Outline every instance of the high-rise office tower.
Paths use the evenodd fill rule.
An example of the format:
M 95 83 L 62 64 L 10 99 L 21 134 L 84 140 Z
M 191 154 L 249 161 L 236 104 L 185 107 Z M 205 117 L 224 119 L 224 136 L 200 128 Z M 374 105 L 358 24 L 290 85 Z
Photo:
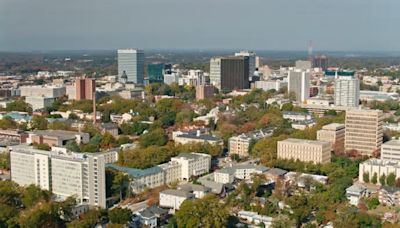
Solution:
M 79 78 L 81 79 L 76 79 L 75 84 L 75 89 L 76 93 L 75 98 L 77 100 L 93 100 L 93 98 L 95 91 L 96 87 L 95 83 L 95 79 L 91 78 Z
M 311 61 L 305 60 L 297 60 L 295 63 L 295 68 L 300 70 L 307 71 L 305 70 L 310 70 L 312 68 L 312 64 Z
M 231 56 L 227 57 L 217 57 L 211 58 L 210 63 L 210 74 L 209 76 L 210 80 L 210 84 L 221 90 L 247 89 L 250 87 L 249 82 L 249 57 L 245 56 Z
M 295 69 L 297 70 L 293 70 L 289 71 L 288 76 L 288 91 L 289 95 L 293 95 L 292 94 L 296 97 L 296 101 L 299 102 L 304 102 L 309 98 L 310 88 L 310 78 L 309 73 L 301 70 Z
M 339 79 L 335 79 L 335 84 L 334 82 L 335 87 L 334 92 L 334 102 L 336 106 L 357 107 L 359 106 L 360 87 L 360 83 L 358 79 L 350 77 L 346 77 L 346 78 L 343 77 Z
M 235 56 L 241 56 L 248 57 L 249 59 L 249 77 L 251 78 L 253 76 L 256 69 L 256 54 L 255 52 L 245 51 L 241 51 L 237 53 L 235 53 Z
M 210 59 L 210 76 L 209 74 L 210 79 L 210 83 L 216 87 L 216 88 L 221 89 L 221 57 L 215 57 Z
M 144 82 L 144 53 L 142 50 L 134 49 L 119 49 L 118 52 L 118 78 L 119 78 L 125 73 L 127 76 L 127 82 L 129 82 L 137 84 L 143 84 Z
M 328 65 L 328 58 L 324 55 L 317 55 L 319 56 L 314 56 L 313 59 L 313 67 L 316 68 L 320 68 L 325 71 L 326 69 L 327 71 Z
M 245 56 L 237 56 L 235 57 L 225 57 L 221 59 L 221 89 L 228 91 L 238 89 L 246 89 L 250 88 L 249 81 L 249 58 Z
M 364 155 L 371 156 L 375 152 L 380 149 L 382 143 L 383 137 L 383 112 L 380 110 L 371 110 L 351 109 L 346 111 L 345 130 L 345 151 L 355 150 Z

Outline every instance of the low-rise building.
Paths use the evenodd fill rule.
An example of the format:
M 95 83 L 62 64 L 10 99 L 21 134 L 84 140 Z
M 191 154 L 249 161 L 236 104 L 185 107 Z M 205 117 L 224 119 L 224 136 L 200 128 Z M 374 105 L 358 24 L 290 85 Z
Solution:
M 330 142 L 332 147 L 332 150 L 336 152 L 342 152 L 344 151 L 345 133 L 345 125 L 343 124 L 336 123 L 332 123 L 322 127 L 322 129 L 317 131 L 317 140 L 322 141 Z
M 265 130 L 261 130 L 252 132 L 245 134 L 243 134 L 229 138 L 229 154 L 236 154 L 240 156 L 241 157 L 245 157 L 249 156 L 249 148 L 252 141 L 256 141 L 260 139 L 272 136 L 274 130 L 270 129 L 263 129 Z
M 168 189 L 161 192 L 160 192 L 159 196 L 160 200 L 159 203 L 160 207 L 169 208 L 174 212 L 174 211 L 179 209 L 182 203 L 186 200 L 195 198 L 195 194 L 182 190 Z
M 60 130 L 34 130 L 36 131 L 28 132 L 29 136 L 26 143 L 48 144 L 50 146 L 55 146 L 59 147 L 64 146 L 66 145 L 68 141 L 74 140 L 77 144 L 84 143 L 88 143 L 90 138 L 89 133 Z
M 360 198 L 366 196 L 367 196 L 368 192 L 367 188 L 359 184 L 353 184 L 353 185 L 347 188 L 346 191 L 346 196 L 349 201 L 350 204 L 356 206 L 358 206 Z
M 331 159 L 331 144 L 328 142 L 319 141 L 311 140 L 306 140 L 290 138 L 285 140 L 277 142 L 278 151 L 277 153 L 278 159 L 290 159 L 299 160 L 304 162 L 323 163 L 321 164 L 329 163 Z
M 222 145 L 223 141 L 219 138 L 208 134 L 202 134 L 200 130 L 195 130 L 197 131 L 191 131 L 187 132 L 177 131 L 173 132 L 173 139 L 176 143 L 180 144 L 195 143 L 208 143 L 214 145 Z
M 207 154 L 197 153 L 183 153 L 179 155 L 170 159 L 172 160 L 170 161 L 178 163 L 181 165 L 181 179 L 184 180 L 188 180 L 192 177 L 199 176 L 203 174 L 205 174 L 209 172 L 211 167 L 211 156 Z
M 364 175 L 369 177 L 369 181 L 370 183 L 375 175 L 376 175 L 377 179 L 377 185 L 380 185 L 379 180 L 379 178 L 383 175 L 387 176 L 391 173 L 393 173 L 396 177 L 396 179 L 400 177 L 400 162 L 395 161 L 372 158 L 370 159 L 365 161 L 359 164 L 359 182 L 364 183 L 365 183 L 364 179 Z
M 36 110 L 40 110 L 49 107 L 51 107 L 55 100 L 55 98 L 51 97 L 34 97 L 30 96 L 25 98 L 25 102 L 30 105 L 31 109 L 35 111 Z
M 385 160 L 392 161 L 400 162 L 400 140 L 391 140 L 386 142 L 381 145 L 381 159 Z
M 292 112 L 287 111 L 283 112 L 283 117 L 284 119 L 288 119 L 292 121 L 300 121 L 311 120 L 312 118 L 311 114 L 302 112 Z
M 305 129 L 313 127 L 316 123 L 317 122 L 313 119 L 309 119 L 311 120 L 300 121 L 296 121 L 291 124 L 291 127 L 294 129 L 301 130 L 305 130 Z
M 295 183 L 298 187 L 304 188 L 306 187 L 311 187 L 306 185 L 312 185 L 311 181 L 312 182 L 316 182 L 321 184 L 326 185 L 328 181 L 328 177 L 327 176 L 319 175 L 304 173 L 293 172 L 289 172 L 285 174 L 285 181 L 287 181 L 291 183 Z
M 258 225 L 262 223 L 266 228 L 271 227 L 273 222 L 273 218 L 268 216 L 260 215 L 256 212 L 248 211 L 239 211 L 238 213 L 238 217 L 242 219 L 247 220 L 249 223 Z
M 178 186 L 178 190 L 181 190 L 194 194 L 195 198 L 202 198 L 211 192 L 211 188 L 206 187 L 201 185 L 192 184 L 188 183 L 189 184 L 183 184 Z
M 233 183 L 235 179 L 244 180 L 250 180 L 253 174 L 263 174 L 269 169 L 266 167 L 261 165 L 247 164 L 240 164 L 238 165 L 234 165 L 234 166 L 221 169 L 214 172 L 214 181 L 218 183 L 228 184 L 229 183 Z
M 378 192 L 379 202 L 382 204 L 390 206 L 400 206 L 400 188 L 396 187 L 383 186 Z

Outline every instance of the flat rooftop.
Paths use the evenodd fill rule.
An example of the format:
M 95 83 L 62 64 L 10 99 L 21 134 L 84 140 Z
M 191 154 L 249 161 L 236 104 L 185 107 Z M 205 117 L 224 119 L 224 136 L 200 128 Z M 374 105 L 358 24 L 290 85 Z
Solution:
M 382 146 L 386 145 L 395 146 L 400 146 L 400 140 L 393 140 L 395 139 L 388 141 L 382 144 Z
M 288 139 L 280 141 L 278 141 L 278 143 L 281 142 L 289 143 L 302 144 L 307 144 L 320 145 L 324 145 L 328 144 L 331 145 L 329 144 L 331 143 L 322 141 L 314 140 L 297 139 L 295 138 L 288 138 Z
M 325 125 L 322 128 L 322 129 L 327 130 L 338 130 L 344 128 L 345 128 L 345 124 L 337 123 L 333 123 Z
M 34 130 L 36 131 L 29 132 L 27 133 L 31 133 L 37 135 L 47 136 L 54 137 L 64 140 L 74 139 L 76 135 L 82 135 L 80 136 L 86 135 L 89 133 L 77 132 L 73 131 L 57 130 Z

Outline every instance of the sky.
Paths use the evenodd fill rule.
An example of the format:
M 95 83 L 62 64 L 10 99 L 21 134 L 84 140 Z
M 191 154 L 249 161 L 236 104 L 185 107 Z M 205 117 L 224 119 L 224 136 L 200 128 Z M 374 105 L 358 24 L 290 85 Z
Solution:
M 61 50 L 111 50 L 119 48 L 162 49 L 238 49 L 261 50 L 306 50 L 311 39 L 315 50 L 340 51 L 400 51 L 400 31 L 399 27 L 400 17 L 400 0 L 394 0 L 0 0 L 0 51 L 38 51 Z

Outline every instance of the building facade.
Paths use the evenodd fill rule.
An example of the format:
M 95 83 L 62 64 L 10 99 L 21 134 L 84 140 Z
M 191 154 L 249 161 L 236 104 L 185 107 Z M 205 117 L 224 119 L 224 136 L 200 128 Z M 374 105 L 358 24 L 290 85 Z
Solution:
M 305 162 L 321 163 L 323 164 L 330 163 L 331 159 L 331 144 L 328 142 L 308 140 L 296 139 L 290 138 L 282 141 L 278 141 L 277 146 L 278 151 L 277 153 L 278 159 L 290 159 L 299 160 Z
M 386 160 L 400 162 L 400 140 L 391 140 L 382 144 L 381 149 L 381 159 Z
M 76 79 L 75 84 L 75 93 L 76 91 L 75 99 L 78 100 L 93 100 L 95 95 L 96 88 L 96 84 L 95 79 L 91 78 L 79 78 L 81 79 Z
M 253 76 L 255 71 L 256 71 L 256 54 L 255 52 L 247 51 L 241 51 L 237 53 L 235 53 L 235 56 L 239 56 L 248 57 L 249 61 L 249 77 L 251 77 Z
M 204 85 L 197 85 L 196 88 L 196 100 L 201 100 L 211 98 L 214 96 L 214 86 L 212 85 L 206 85 L 202 84 Z
M 296 101 L 302 103 L 306 102 L 309 97 L 310 79 L 309 73 L 301 70 L 293 70 L 288 72 L 288 93 L 295 96 Z
M 360 83 L 358 79 L 350 77 L 346 77 L 348 78 L 336 79 L 334 83 L 335 84 L 334 97 L 334 102 L 336 106 L 354 107 L 358 107 L 359 105 L 360 93 Z
M 346 115 L 345 126 L 346 130 L 345 137 L 345 151 L 355 150 L 364 155 L 371 156 L 372 154 L 380 149 L 383 139 L 383 112 L 380 110 L 370 110 L 352 109 L 346 111 Z
M 379 179 L 383 174 L 387 177 L 390 173 L 393 173 L 396 177 L 396 179 L 400 177 L 400 163 L 395 161 L 391 161 L 380 159 L 373 158 L 368 160 L 367 160 L 359 164 L 359 182 L 363 183 L 367 182 L 364 179 L 364 175 L 369 177 L 369 181 L 368 182 L 372 183 L 373 177 L 376 176 L 377 180 L 376 184 L 380 186 Z
M 345 124 L 332 123 L 322 127 L 322 129 L 317 131 L 317 140 L 322 141 L 330 142 L 332 146 L 332 150 L 336 152 L 342 152 L 344 151 L 345 131 Z
M 144 82 L 144 53 L 142 50 L 134 49 L 119 49 L 118 52 L 118 77 L 121 83 L 121 76 L 125 74 L 126 74 L 127 77 L 126 82 L 129 82 L 137 84 L 143 84 Z
M 211 167 L 211 156 L 207 154 L 197 153 L 189 153 L 191 154 L 185 153 L 187 154 L 181 154 L 175 157 L 171 158 L 171 162 L 175 162 L 181 165 L 181 179 L 184 180 L 188 180 L 192 177 L 198 176 L 209 172 Z
M 68 152 L 63 148 L 57 148 L 57 150 L 49 151 L 38 150 L 25 145 L 13 146 L 10 152 L 11 176 L 11 180 L 22 186 L 35 185 L 42 189 L 51 191 L 55 195 L 57 199 L 64 200 L 70 196 L 76 196 L 80 203 L 106 208 L 105 171 L 105 161 L 102 153 L 72 153 Z

